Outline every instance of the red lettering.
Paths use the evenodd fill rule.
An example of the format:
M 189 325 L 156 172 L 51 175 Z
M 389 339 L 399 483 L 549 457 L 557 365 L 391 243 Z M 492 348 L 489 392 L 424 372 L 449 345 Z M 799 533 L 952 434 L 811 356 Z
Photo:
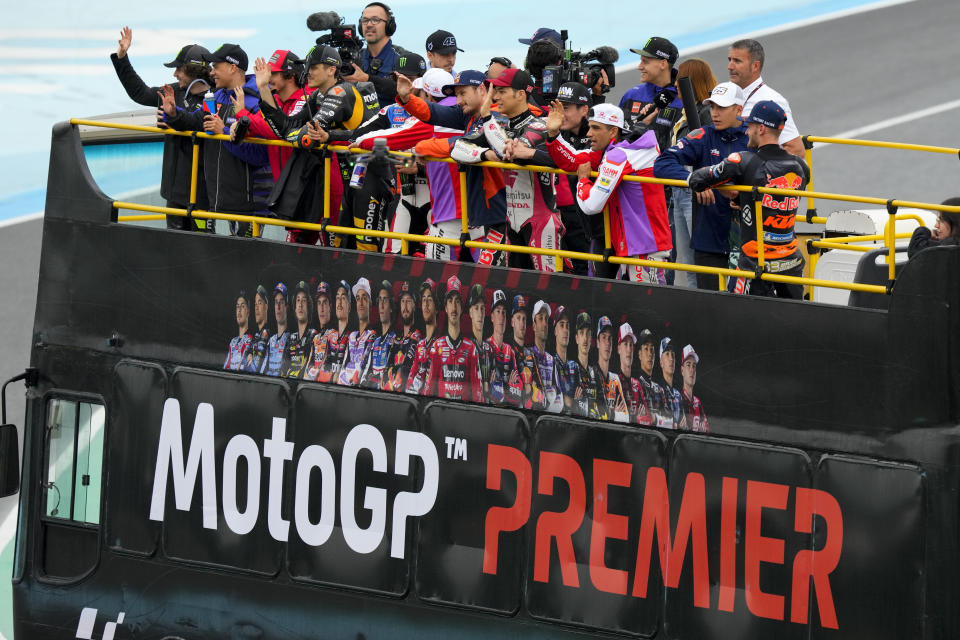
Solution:
M 562 454 L 542 452 L 539 461 L 538 493 L 542 495 L 553 495 L 555 479 L 560 478 L 569 486 L 570 498 L 567 509 L 562 512 L 543 512 L 537 520 L 535 541 L 534 580 L 548 583 L 551 546 L 551 538 L 556 540 L 561 572 L 562 581 L 565 586 L 576 587 L 580 586 L 576 560 L 572 542 L 572 535 L 582 524 L 586 506 L 586 493 L 583 475 L 579 466 L 573 458 Z
M 593 469 L 593 524 L 591 533 L 590 556 L 589 564 L 591 581 L 598 590 L 622 595 L 627 593 L 628 575 L 626 571 L 611 569 L 605 564 L 605 543 L 608 538 L 626 540 L 628 532 L 628 516 L 608 513 L 608 486 L 612 485 L 617 486 L 630 487 L 632 464 L 599 459 L 595 459 Z
M 730 612 L 734 611 L 734 602 L 736 591 L 736 546 L 737 538 L 736 527 L 737 523 L 738 479 L 734 478 L 724 477 L 722 483 L 721 510 L 720 570 L 720 583 L 718 599 L 718 610 Z
M 654 530 L 656 529 L 661 570 L 666 587 L 677 588 L 688 542 L 692 541 L 694 607 L 709 608 L 709 574 L 706 529 L 705 484 L 703 474 L 691 473 L 687 475 L 676 528 L 676 536 L 671 545 L 669 497 L 665 472 L 660 467 L 651 467 L 647 474 L 641 520 L 633 596 L 642 598 L 646 597 Z
M 490 444 L 488 448 L 486 478 L 486 488 L 498 492 L 501 488 L 502 471 L 508 471 L 515 476 L 517 484 L 517 492 L 514 504 L 510 507 L 491 507 L 487 512 L 484 525 L 484 543 L 483 572 L 496 575 L 497 571 L 499 532 L 515 531 L 524 525 L 529 518 L 532 489 L 532 473 L 530 464 L 524 453 L 512 447 Z
M 784 596 L 765 593 L 760 589 L 760 563 L 784 564 L 784 541 L 761 536 L 762 509 L 767 508 L 782 510 L 786 508 L 790 487 L 783 485 L 748 480 L 746 494 L 745 553 L 745 597 L 748 608 L 755 616 L 778 620 L 784 620 Z
M 839 629 L 828 575 L 837 567 L 841 555 L 843 536 L 843 521 L 841 508 L 833 496 L 821 490 L 798 488 L 796 497 L 795 530 L 802 533 L 812 533 L 814 514 L 822 516 L 826 522 L 827 536 L 823 548 L 818 551 L 802 550 L 796 554 L 793 566 L 793 583 L 791 601 L 791 622 L 806 624 L 808 616 L 809 581 L 812 577 L 822 628 Z

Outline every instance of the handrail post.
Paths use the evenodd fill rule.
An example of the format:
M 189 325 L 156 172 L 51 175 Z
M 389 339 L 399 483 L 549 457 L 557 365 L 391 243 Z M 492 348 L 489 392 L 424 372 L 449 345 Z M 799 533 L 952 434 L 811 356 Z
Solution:
M 809 170 L 809 177 L 806 189 L 809 192 L 813 192 L 813 164 L 812 160 L 814 144 L 808 140 L 808 136 L 804 135 L 802 139 L 805 151 L 805 160 Z M 806 222 L 809 224 L 817 213 L 814 198 L 807 196 L 808 203 L 806 217 Z
M 332 158 L 331 153 L 324 149 L 322 156 L 323 160 L 323 219 L 320 243 L 325 247 L 328 243 L 328 238 L 326 238 L 326 226 L 330 220 L 331 182 Z
M 898 208 L 894 203 L 894 199 L 889 199 L 886 204 L 886 208 L 888 213 L 888 219 L 885 230 L 885 242 L 888 252 L 887 259 L 889 286 L 892 287 L 895 280 L 895 252 L 896 216 Z
M 463 260 L 463 253 L 466 249 L 465 243 L 469 240 L 469 226 L 468 205 L 466 172 L 466 167 L 462 165 L 458 165 L 458 173 L 460 196 L 461 230 L 458 259 Z
M 761 274 L 764 268 L 765 264 L 763 233 L 763 217 L 761 197 L 758 186 L 754 186 L 752 191 L 754 202 L 754 219 L 756 228 L 757 254 L 757 262 L 758 266 L 757 275 L 757 279 L 761 279 Z
M 195 223 L 192 215 L 196 205 L 198 186 L 199 152 L 199 143 L 197 137 L 197 132 L 192 132 L 191 138 L 192 142 L 191 176 L 190 193 L 186 216 L 187 218 L 187 228 L 190 229 Z M 204 221 L 204 230 L 207 231 L 207 226 L 212 221 L 208 219 Z
M 604 207 L 603 212 L 604 236 L 604 242 L 603 261 L 607 263 L 612 251 L 612 244 L 610 222 L 609 204 Z

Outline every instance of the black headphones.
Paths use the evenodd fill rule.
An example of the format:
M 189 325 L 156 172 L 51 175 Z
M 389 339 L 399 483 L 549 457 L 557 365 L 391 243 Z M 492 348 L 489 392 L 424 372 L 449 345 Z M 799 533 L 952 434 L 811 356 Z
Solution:
M 396 32 L 397 26 L 394 14 L 388 5 L 381 2 L 370 2 L 365 8 L 373 6 L 378 6 L 385 10 L 388 16 L 386 24 L 386 34 L 389 38 Z M 358 18 L 358 24 L 359 25 L 362 33 L 362 23 Z M 361 18 L 362 20 L 362 13 Z

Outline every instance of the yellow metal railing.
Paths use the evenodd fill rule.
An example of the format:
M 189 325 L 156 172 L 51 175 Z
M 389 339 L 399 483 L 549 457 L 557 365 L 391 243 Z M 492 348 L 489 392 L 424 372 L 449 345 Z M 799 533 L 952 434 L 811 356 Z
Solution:
M 195 210 L 198 166 L 198 139 L 229 140 L 229 136 L 177 131 L 145 126 L 70 119 L 71 124 L 120 129 L 194 138 L 191 186 L 190 210 L 178 209 L 115 201 L 112 206 L 117 209 L 149 212 L 154 215 L 118 216 L 118 221 L 152 220 L 160 218 L 157 214 L 185 216 L 209 220 L 223 220 L 253 223 L 255 231 L 258 225 L 269 225 L 357 236 L 363 236 L 401 240 L 401 253 L 408 253 L 410 242 L 430 243 L 524 254 L 535 254 L 555 257 L 559 261 L 565 258 L 717 275 L 721 279 L 726 276 L 802 285 L 811 285 L 875 293 L 889 293 L 890 287 L 833 281 L 763 272 L 765 265 L 762 222 L 758 220 L 757 235 L 759 273 L 733 269 L 655 261 L 610 255 L 611 243 L 609 217 L 609 208 L 604 210 L 605 255 L 469 240 L 465 172 L 460 172 L 460 182 L 463 238 L 455 239 L 329 225 L 331 161 L 329 154 L 324 157 L 324 224 L 315 224 L 264 217 Z M 960 212 L 960 208 L 936 204 L 817 192 L 809 188 L 803 191 L 788 189 L 726 185 L 717 189 L 754 193 L 757 212 L 762 211 L 758 194 L 801 197 L 886 206 L 892 219 L 915 218 L 923 222 L 916 214 L 896 215 L 897 208 L 904 207 L 941 211 Z M 573 175 L 558 168 L 485 161 L 476 165 L 496 168 Z M 895 225 L 888 224 L 883 236 L 887 250 L 890 281 L 894 281 Z M 633 176 L 624 176 L 622 180 L 685 187 L 686 181 Z M 834 240 L 812 242 L 815 247 L 861 251 L 871 249 Z M 250 143 L 297 148 L 287 141 L 246 138 Z M 322 148 L 332 151 L 361 154 L 369 151 L 346 146 L 326 145 Z M 806 222 L 823 223 L 827 218 L 810 215 L 808 210 Z M 424 160 L 456 163 L 452 159 L 428 157 Z M 413 157 L 412 153 L 390 152 L 397 157 Z M 833 140 L 807 137 L 809 141 Z M 812 156 L 808 148 L 807 159 L 812 162 Z

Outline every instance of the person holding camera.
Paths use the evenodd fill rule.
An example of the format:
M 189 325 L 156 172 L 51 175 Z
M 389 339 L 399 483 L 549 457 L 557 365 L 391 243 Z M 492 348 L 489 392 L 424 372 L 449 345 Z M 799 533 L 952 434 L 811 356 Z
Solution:
M 354 83 L 371 82 L 376 88 L 376 92 L 380 103 L 385 105 L 394 102 L 396 95 L 396 81 L 393 75 L 398 59 L 409 52 L 401 47 L 394 45 L 391 39 L 397 28 L 395 17 L 389 6 L 381 2 L 371 2 L 365 7 L 359 20 L 359 29 L 367 45 L 360 53 L 360 65 L 353 63 L 353 73 L 343 76 L 344 81 Z
M 609 205 L 610 234 L 613 248 L 617 256 L 639 258 L 654 261 L 666 261 L 672 246 L 666 204 L 662 185 L 621 180 L 625 176 L 652 176 L 653 163 L 659 153 L 655 133 L 648 131 L 634 141 L 624 140 L 626 125 L 622 110 L 612 105 L 602 104 L 593 107 L 588 117 L 591 148 L 589 153 L 576 153 L 559 134 L 563 118 L 561 105 L 553 107 L 547 121 L 548 151 L 558 167 L 567 170 L 576 170 L 578 177 L 576 196 L 578 204 L 586 215 L 598 215 Z M 664 269 L 629 265 L 626 273 L 631 282 L 666 284 Z M 590 174 L 595 167 L 598 174 L 597 179 L 591 183 Z
M 191 110 L 200 108 L 204 95 L 213 85 L 210 75 L 210 68 L 204 57 L 210 53 L 200 45 L 192 44 L 181 48 L 174 60 L 163 65 L 173 69 L 177 84 L 173 90 L 175 103 Z M 176 136 L 164 136 L 164 147 L 160 193 L 169 208 L 187 209 L 189 203 L 192 166 L 192 141 L 188 138 Z M 134 69 L 127 54 L 132 42 L 132 30 L 125 26 L 121 31 L 118 49 L 111 57 L 117 76 L 131 100 L 147 107 L 157 107 L 162 97 L 162 87 L 148 87 Z M 192 231 L 213 230 L 213 221 L 191 220 L 183 216 L 166 215 L 166 228 Z M 198 171 L 198 187 L 196 197 L 196 207 L 203 210 L 208 207 L 202 164 Z M 162 116 L 158 114 L 158 125 L 167 126 L 162 121 Z
M 670 147 L 673 127 L 683 113 L 682 103 L 674 86 L 675 74 L 674 65 L 678 58 L 678 49 L 673 43 L 664 38 L 655 36 L 648 39 L 643 48 L 630 50 L 642 57 L 638 67 L 641 73 L 641 83 L 627 91 L 620 100 L 619 106 L 625 115 L 628 129 L 633 136 L 638 137 L 649 130 L 654 131 L 661 150 Z

